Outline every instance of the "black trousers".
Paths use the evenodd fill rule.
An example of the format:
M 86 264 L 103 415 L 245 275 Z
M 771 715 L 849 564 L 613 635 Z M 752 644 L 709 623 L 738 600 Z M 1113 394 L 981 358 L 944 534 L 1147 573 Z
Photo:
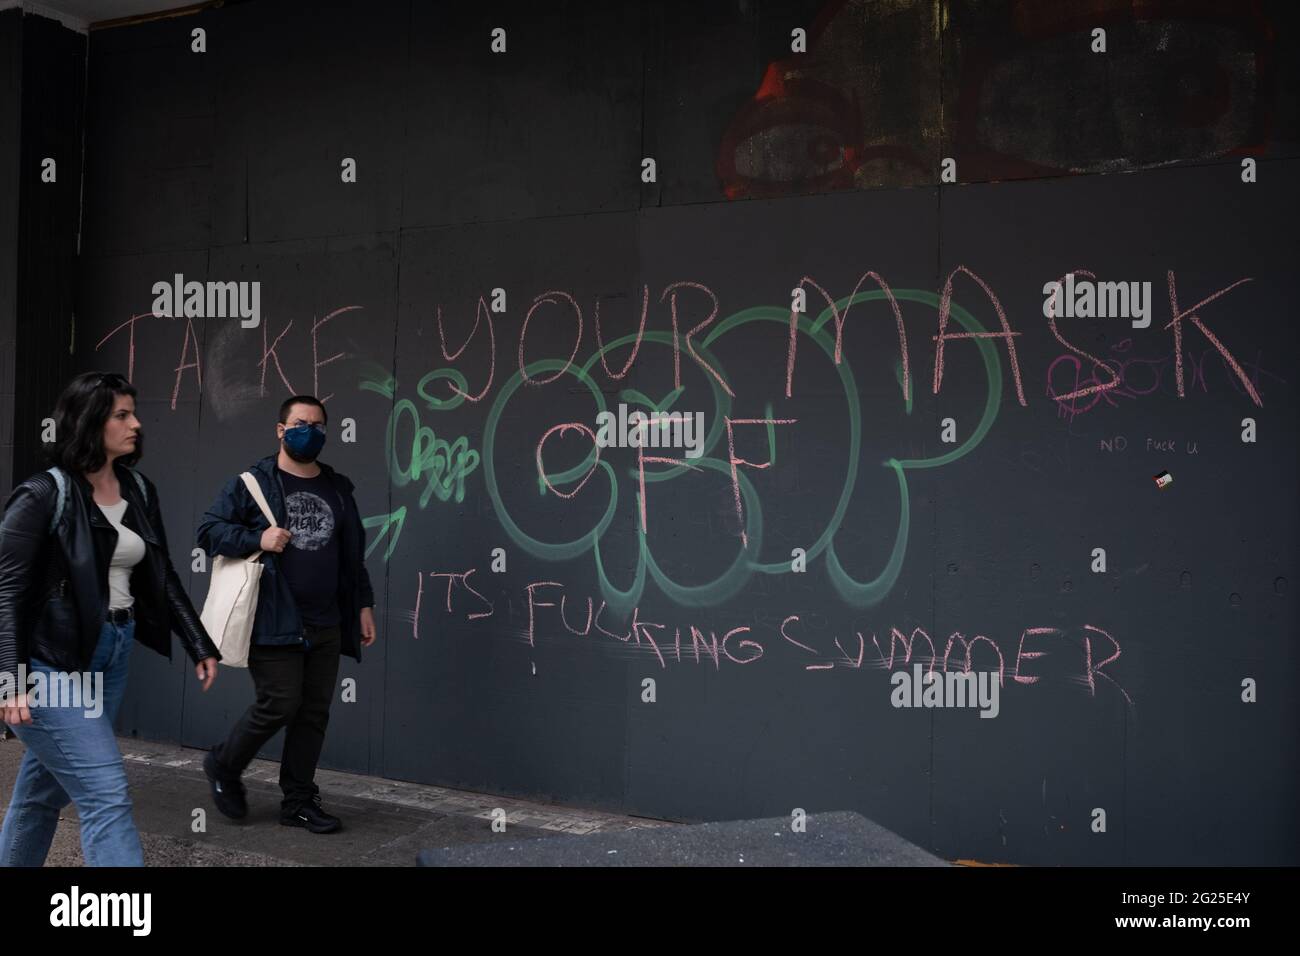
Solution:
M 338 625 L 322 629 L 306 628 L 306 645 L 267 646 L 254 644 L 249 651 L 248 668 L 255 684 L 256 700 L 235 724 L 225 742 L 214 749 L 218 770 L 224 776 L 237 777 L 265 745 L 283 726 L 285 732 L 279 780 L 283 795 L 281 811 L 288 814 L 320 793 L 313 780 L 323 744 L 339 669 L 341 630 Z

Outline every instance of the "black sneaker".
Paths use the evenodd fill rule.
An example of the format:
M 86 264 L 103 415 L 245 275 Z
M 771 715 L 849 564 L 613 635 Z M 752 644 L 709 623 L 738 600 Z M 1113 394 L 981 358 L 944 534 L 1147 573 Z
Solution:
M 334 832 L 341 828 L 341 820 L 334 816 L 323 811 L 319 796 L 310 801 L 302 804 L 290 813 L 282 812 L 280 820 L 281 825 L 307 828 L 309 832 L 321 834 Z
M 247 813 L 247 806 L 245 790 L 238 777 L 230 778 L 221 774 L 217 768 L 215 754 L 210 750 L 203 761 L 203 769 L 209 781 L 212 798 L 218 810 L 226 816 L 233 819 L 243 819 Z

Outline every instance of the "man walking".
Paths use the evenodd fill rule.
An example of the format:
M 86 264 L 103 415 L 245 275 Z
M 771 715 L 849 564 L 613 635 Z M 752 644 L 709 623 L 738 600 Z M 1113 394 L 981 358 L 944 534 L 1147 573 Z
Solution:
M 261 459 L 249 467 L 280 527 L 271 527 L 243 481 L 237 476 L 227 482 L 197 528 L 198 543 L 208 554 L 246 557 L 261 548 L 262 575 L 247 661 L 257 698 L 203 764 L 216 807 L 235 820 L 247 815 L 247 803 L 240 776 L 258 752 L 281 727 L 285 729 L 279 782 L 283 794 L 280 823 L 323 834 L 339 829 L 342 821 L 323 810 L 314 777 L 325 735 L 342 652 L 360 661 L 360 648 L 376 641 L 372 588 L 364 562 L 365 535 L 349 479 L 316 459 L 325 443 L 326 414 L 323 405 L 313 396 L 297 395 L 281 404 L 276 432 L 281 444 L 278 453 Z

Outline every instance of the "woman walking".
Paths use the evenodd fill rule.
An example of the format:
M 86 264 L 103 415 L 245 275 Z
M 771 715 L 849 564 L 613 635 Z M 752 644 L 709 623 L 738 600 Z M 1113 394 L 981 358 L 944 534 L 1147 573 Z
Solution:
M 170 562 L 156 486 L 132 467 L 143 456 L 141 425 L 135 414 L 135 389 L 119 374 L 86 373 L 72 380 L 59 399 L 54 412 L 56 439 L 44 449 L 54 468 L 33 475 L 13 490 L 0 523 L 0 715 L 26 747 L 0 834 L 0 866 L 43 866 L 63 807 L 71 800 L 77 807 L 86 866 L 140 866 L 143 862 L 122 759 L 112 727 L 125 690 L 133 640 L 171 658 L 170 632 L 177 632 L 206 692 L 215 678 L 219 656 Z M 70 701 L 52 690 L 74 684 L 93 689 L 99 681 L 98 701 Z

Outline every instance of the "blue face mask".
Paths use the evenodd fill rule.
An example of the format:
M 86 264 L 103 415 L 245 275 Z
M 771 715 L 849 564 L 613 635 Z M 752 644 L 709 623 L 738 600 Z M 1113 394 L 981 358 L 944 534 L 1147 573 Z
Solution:
M 311 425 L 301 425 L 286 429 L 283 440 L 287 448 L 298 457 L 307 461 L 312 461 L 318 456 L 326 441 L 326 436 L 323 430 Z

